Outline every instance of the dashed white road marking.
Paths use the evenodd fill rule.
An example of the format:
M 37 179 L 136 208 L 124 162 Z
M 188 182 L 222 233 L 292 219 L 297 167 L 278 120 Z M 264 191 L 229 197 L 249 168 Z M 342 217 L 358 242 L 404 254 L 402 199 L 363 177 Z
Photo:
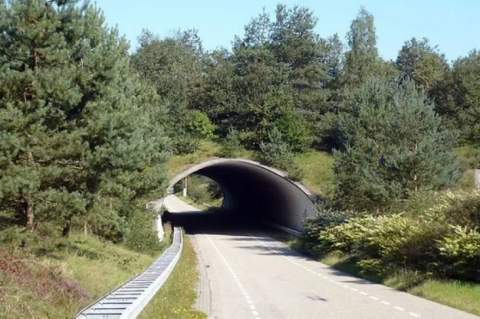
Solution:
M 232 268 L 223 255 L 219 250 L 209 235 L 206 235 L 206 236 L 210 242 L 214 249 L 220 257 L 223 262 L 229 271 L 241 292 L 242 292 L 247 303 L 248 304 L 253 316 L 254 316 L 254 319 L 260 319 L 258 311 L 256 311 L 256 307 L 255 306 L 251 300 L 250 296 L 249 296 Z
M 285 259 L 291 263 L 303 269 L 324 279 L 334 283 L 342 286 L 355 292 L 359 292 L 362 296 L 369 296 L 370 299 L 377 301 L 380 299 L 374 296 L 371 296 L 367 293 L 351 287 L 338 281 L 336 281 L 321 274 L 299 263 L 287 256 L 280 255 Z M 249 236 L 253 238 L 257 241 L 262 245 L 268 249 L 274 249 L 269 246 L 259 239 L 253 235 L 249 234 Z M 421 315 L 411 312 L 409 312 L 409 316 L 410 315 L 417 318 L 421 318 Z M 393 308 L 399 311 L 405 311 L 405 309 L 401 307 L 397 306 L 393 306 Z M 383 300 L 379 301 L 383 304 L 390 306 L 391 303 Z

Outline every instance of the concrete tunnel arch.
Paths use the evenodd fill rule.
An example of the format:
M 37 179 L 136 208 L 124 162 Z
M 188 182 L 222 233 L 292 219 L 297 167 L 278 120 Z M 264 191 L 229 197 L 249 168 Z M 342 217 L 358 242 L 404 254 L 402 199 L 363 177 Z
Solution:
M 197 174 L 205 176 L 217 182 L 223 190 L 224 196 L 222 207 L 227 212 L 258 220 L 279 228 L 296 233 L 301 232 L 303 220 L 308 217 L 312 217 L 316 215 L 315 203 L 319 198 L 303 185 L 288 178 L 288 173 L 266 166 L 254 161 L 240 158 L 229 159 L 225 158 L 218 158 L 205 161 L 189 168 L 176 175 L 169 183 L 167 192 L 172 194 L 174 185 L 191 174 Z

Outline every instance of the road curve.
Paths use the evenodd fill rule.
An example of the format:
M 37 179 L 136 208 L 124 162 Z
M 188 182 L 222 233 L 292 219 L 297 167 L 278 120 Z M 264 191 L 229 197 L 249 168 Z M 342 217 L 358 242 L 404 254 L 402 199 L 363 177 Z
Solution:
M 196 306 L 210 318 L 221 319 L 314 319 L 383 319 L 387 318 L 400 319 L 424 318 L 441 319 L 479 319 L 479 317 L 396 290 L 348 275 L 323 264 L 300 255 L 281 242 L 270 237 L 265 231 L 230 228 L 226 230 L 204 230 L 200 228 L 190 235 L 199 259 L 200 281 L 198 290 L 199 298 Z M 170 195 L 164 202 L 170 213 L 185 213 L 199 210 Z

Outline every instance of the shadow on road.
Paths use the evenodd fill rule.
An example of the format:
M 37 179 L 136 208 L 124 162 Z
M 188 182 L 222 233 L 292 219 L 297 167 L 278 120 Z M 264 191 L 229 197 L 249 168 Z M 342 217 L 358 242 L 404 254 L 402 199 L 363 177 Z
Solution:
M 196 211 L 192 212 L 172 213 L 165 212 L 162 219 L 166 222 L 172 223 L 172 225 L 182 227 L 188 235 L 204 234 L 213 235 L 223 235 L 223 240 L 233 241 L 239 243 L 234 247 L 244 250 L 248 250 L 258 255 L 271 256 L 278 255 L 295 258 L 297 261 L 304 260 L 308 260 L 312 261 L 313 259 L 284 245 L 278 245 L 278 241 L 285 242 L 293 238 L 292 236 L 283 232 L 264 225 L 257 221 L 250 220 L 220 211 L 216 212 L 203 212 Z M 369 285 L 373 283 L 370 281 L 352 276 L 346 273 L 331 267 L 323 265 L 325 273 L 331 276 L 334 276 L 346 283 L 351 283 Z

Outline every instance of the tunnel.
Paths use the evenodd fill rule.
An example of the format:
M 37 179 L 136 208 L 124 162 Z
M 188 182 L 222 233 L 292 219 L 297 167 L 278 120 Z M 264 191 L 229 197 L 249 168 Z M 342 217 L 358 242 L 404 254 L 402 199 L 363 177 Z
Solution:
M 175 176 L 169 183 L 168 192 L 172 193 L 175 184 L 191 174 L 203 175 L 217 182 L 223 191 L 223 198 L 222 210 L 227 214 L 232 214 L 236 217 L 257 221 L 293 233 L 299 233 L 302 228 L 303 220 L 308 217 L 312 217 L 316 215 L 315 204 L 317 197 L 301 184 L 290 180 L 286 173 L 260 164 L 254 161 L 243 159 L 212 159 L 189 168 Z

